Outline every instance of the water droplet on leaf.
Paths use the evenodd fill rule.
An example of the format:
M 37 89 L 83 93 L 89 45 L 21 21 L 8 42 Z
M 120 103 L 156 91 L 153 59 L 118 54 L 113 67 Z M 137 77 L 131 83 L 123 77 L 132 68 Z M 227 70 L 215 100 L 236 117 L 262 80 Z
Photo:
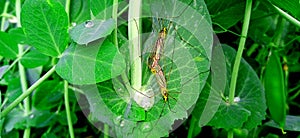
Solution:
M 94 26 L 94 22 L 89 20 L 85 22 L 85 26 L 86 28 L 90 28 Z

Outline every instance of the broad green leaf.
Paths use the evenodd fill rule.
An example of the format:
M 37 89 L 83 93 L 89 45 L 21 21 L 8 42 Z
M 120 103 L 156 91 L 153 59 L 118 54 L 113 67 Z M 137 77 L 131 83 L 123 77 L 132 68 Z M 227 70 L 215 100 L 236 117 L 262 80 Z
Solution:
M 285 125 L 284 130 L 291 131 L 296 131 L 300 132 L 300 117 L 298 116 L 287 115 L 286 117 L 286 121 Z M 274 127 L 280 129 L 282 128 L 276 123 L 272 120 L 270 121 L 265 123 L 264 125 L 271 126 L 269 127 Z
M 130 84 L 128 80 L 124 79 L 127 69 L 121 77 L 113 78 L 113 87 L 110 82 L 98 84 L 101 86 L 90 85 L 80 87 L 87 99 L 89 104 L 89 109 L 88 118 L 94 122 L 103 122 L 111 127 L 115 133 L 115 137 L 160 137 L 167 136 L 172 127 L 177 128 L 182 122 L 178 123 L 174 121 L 187 119 L 189 114 L 188 109 L 192 110 L 193 106 L 196 102 L 203 87 L 209 73 L 211 52 L 212 48 L 213 38 L 210 20 L 204 20 L 210 18 L 206 9 L 203 1 L 197 1 L 197 5 L 188 5 L 184 3 L 172 0 L 162 2 L 157 0 L 156 3 L 150 3 L 153 1 L 148 1 L 148 5 L 151 5 L 153 10 L 161 11 L 168 15 L 158 15 L 158 18 L 166 18 L 175 22 L 179 26 L 190 32 L 197 41 L 193 41 L 194 46 L 190 46 L 184 41 L 179 39 L 173 30 L 169 32 L 164 44 L 163 60 L 159 64 L 163 67 L 163 72 L 167 81 L 167 89 L 169 93 L 168 103 L 164 101 L 160 92 L 160 88 L 154 75 L 149 73 L 148 69 L 142 70 L 144 83 L 146 89 L 152 89 L 155 100 L 154 105 L 145 113 L 144 108 L 137 106 L 138 100 L 134 100 L 134 93 L 130 89 Z M 159 32 L 153 32 L 152 34 L 143 45 L 144 49 L 143 53 L 143 65 L 147 66 L 145 58 L 147 58 L 151 49 L 157 38 Z M 116 79 L 122 82 L 117 84 L 129 85 L 125 87 L 120 87 L 114 83 Z M 185 38 L 189 39 L 188 33 L 182 34 Z M 199 11 L 192 7 L 201 7 Z M 127 53 L 128 49 L 120 52 Z M 138 99 L 143 101 L 146 97 Z M 187 7 L 186 12 L 183 12 L 185 7 Z M 181 10 L 174 11 L 177 7 Z M 194 20 L 189 19 L 192 15 Z M 173 10 L 176 14 L 171 14 Z M 126 47 L 121 46 L 121 50 Z M 153 13 L 148 11 L 146 14 Z M 148 15 L 151 17 L 156 14 Z M 176 18 L 176 15 L 181 16 Z
M 213 118 L 208 125 L 213 126 L 219 128 L 229 129 L 236 128 L 244 128 L 250 130 L 261 124 L 263 119 L 265 118 L 266 110 L 266 103 L 264 95 L 264 91 L 261 83 L 256 73 L 252 68 L 246 61 L 242 59 L 239 69 L 236 88 L 235 97 L 235 103 L 231 105 L 228 104 L 227 98 L 223 98 L 220 105 L 219 109 Z M 227 81 L 230 80 L 231 73 L 236 54 L 235 50 L 228 46 L 223 46 L 224 53 L 226 58 L 227 74 Z M 226 82 L 226 89 L 223 96 L 228 96 L 229 82 Z
M 21 23 L 28 41 L 26 42 L 30 45 L 34 47 L 42 53 L 51 56 L 55 57 L 60 56 L 65 49 L 67 45 L 68 41 L 68 18 L 64 8 L 60 3 L 54 0 L 26 0 L 22 7 L 21 16 Z
M 68 125 L 68 122 L 66 121 L 67 119 L 66 111 L 61 111 L 63 112 L 59 112 L 58 116 L 57 114 L 57 118 L 58 122 L 62 125 L 66 125 L 64 126 Z M 75 113 L 73 112 L 69 113 L 71 114 L 71 118 L 72 124 L 76 124 L 76 123 L 78 119 Z
M 12 38 L 18 43 L 22 44 L 26 44 L 26 37 L 22 28 L 13 28 L 9 30 L 9 33 Z
M 91 10 L 94 16 L 101 17 L 98 19 L 106 19 L 110 18 L 112 13 L 112 9 L 113 1 L 111 0 L 90 0 Z M 100 13 L 102 14 L 99 14 Z
M 24 115 L 24 111 L 23 111 L 19 108 L 14 108 L 7 116 L 5 119 L 4 128 L 6 132 L 8 132 L 14 129 L 14 128 L 19 129 L 24 129 L 26 125 L 26 117 Z
M 45 134 L 44 132 L 41 138 L 57 138 L 59 136 L 57 136 L 53 133 L 49 132 L 45 132 Z
M 90 2 L 86 0 L 73 0 L 75 1 L 71 1 L 70 8 L 70 17 L 72 24 L 73 22 L 77 23 L 81 23 L 87 20 L 91 19 L 90 12 Z
M 98 39 L 105 37 L 110 34 L 113 30 L 115 26 L 115 21 L 112 19 L 105 20 L 101 20 L 95 19 L 96 20 L 87 21 L 76 26 L 70 31 L 71 38 L 78 44 L 83 45 L 83 44 L 87 44 Z
M 218 45 L 214 45 L 212 53 L 211 64 L 211 73 L 200 95 L 200 97 L 197 102 L 196 106 L 192 113 L 193 117 L 198 119 L 197 125 L 201 127 L 206 125 L 213 118 L 215 114 L 218 110 L 222 99 L 221 95 L 223 94 L 225 89 L 226 83 L 223 83 L 227 81 L 226 74 L 226 63 L 224 53 L 222 49 L 222 47 L 219 43 L 215 43 Z
M 61 77 L 65 79 L 69 82 L 75 84 L 93 84 L 107 80 L 116 76 L 123 72 L 125 68 L 125 62 L 123 56 L 118 52 L 116 47 L 110 42 L 106 40 L 103 43 L 103 40 L 99 40 L 94 42 L 87 45 L 80 45 L 72 43 L 65 52 L 63 56 L 59 61 L 56 67 L 56 71 Z
M 249 27 L 249 31 L 248 36 L 256 42 L 258 43 L 269 44 L 272 39 L 270 35 L 271 34 L 267 32 L 271 30 L 272 30 L 271 26 L 275 26 L 274 20 L 277 17 L 267 16 L 269 13 L 270 12 L 266 11 L 267 9 L 259 9 L 254 11 L 251 14 L 251 19 L 252 17 L 251 23 Z M 272 34 L 273 36 L 273 33 Z
M 8 86 L 7 90 L 5 94 L 8 99 L 9 102 L 12 102 L 22 94 L 21 84 L 20 82 L 20 78 L 18 77 L 16 78 L 15 78 L 11 80 L 8 82 Z
M 222 26 L 226 29 L 227 29 L 233 26 L 238 22 L 241 20 L 244 15 L 244 13 L 245 1 L 233 0 L 224 1 L 220 0 L 210 1 L 211 0 L 206 0 L 207 6 L 209 10 L 213 23 L 218 26 L 216 26 L 217 31 L 225 31 L 218 27 Z
M 300 12 L 299 7 L 300 5 L 299 0 L 291 0 L 287 1 L 283 0 L 270 0 L 270 2 L 278 7 L 283 10 L 290 14 L 294 17 L 298 19 L 299 22 L 300 19 Z
M 0 55 L 6 58 L 13 59 L 17 57 L 18 51 L 17 41 L 14 40 L 11 36 L 11 35 L 4 32 L 1 32 L 0 30 Z
M 62 101 L 63 93 L 63 83 L 56 80 L 48 80 L 50 81 L 46 81 L 39 86 L 34 93 L 32 103 L 35 108 L 41 110 L 48 110 L 53 108 L 60 104 L 61 99 Z
M 36 67 L 38 68 L 33 68 L 25 70 L 27 71 L 27 79 L 30 85 L 34 84 L 38 79 L 40 79 L 43 69 L 43 67 Z
M 21 58 L 21 62 L 24 67 L 29 68 L 34 68 L 36 67 L 45 65 L 49 60 L 49 57 L 35 50 L 33 50 L 27 53 Z
M 27 116 L 26 115 L 27 126 L 32 127 L 41 128 L 46 126 L 50 126 L 56 123 L 56 113 L 53 113 L 47 110 L 42 111 L 40 110 L 33 110 L 31 114 Z

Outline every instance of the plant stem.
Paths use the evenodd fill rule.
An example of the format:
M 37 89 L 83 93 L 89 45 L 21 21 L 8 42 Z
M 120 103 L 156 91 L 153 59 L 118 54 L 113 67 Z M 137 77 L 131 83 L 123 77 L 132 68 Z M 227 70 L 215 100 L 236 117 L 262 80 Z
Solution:
M 109 126 L 106 124 L 104 124 L 104 138 L 109 138 Z
M 71 138 L 75 138 L 72 124 L 71 114 L 69 102 L 68 89 L 68 83 L 65 79 L 64 81 L 64 93 L 65 105 L 67 117 L 68 125 L 69 133 Z
M 3 16 L 1 22 L 1 31 L 5 32 L 3 31 L 5 31 L 4 24 L 5 26 L 6 17 Z M 6 1 L 5 4 L 2 14 L 3 15 L 7 13 L 7 10 L 9 5 L 9 1 Z
M 234 103 L 234 99 L 235 93 L 236 85 L 238 74 L 239 67 L 241 60 L 243 52 L 244 47 L 245 45 L 247 34 L 249 26 L 250 19 L 251 13 L 252 4 L 252 0 L 247 0 L 246 3 L 245 13 L 244 22 L 243 24 L 241 36 L 239 44 L 238 49 L 236 56 L 235 61 L 233 68 L 232 75 L 230 83 L 229 99 L 229 103 L 232 104 Z
M 191 116 L 190 125 L 188 130 L 188 134 L 187 138 L 192 138 L 193 137 L 193 133 L 197 120 L 193 115 Z
M 17 59 L 14 60 L 12 64 L 10 64 L 8 68 L 4 71 L 2 76 L 0 78 L 1 80 L 2 78 L 15 64 L 19 62 L 19 61 L 25 53 L 26 53 L 31 49 L 29 48 L 28 48 L 20 54 L 19 53 Z
M 141 85 L 142 78 L 142 74 L 141 69 L 142 69 L 141 65 L 140 48 L 139 44 L 140 44 L 139 34 L 140 22 L 139 18 L 141 13 L 141 0 L 132 0 L 130 1 L 129 2 L 129 6 L 128 25 L 128 29 L 129 45 L 131 65 L 131 81 L 132 87 L 136 89 L 140 89 Z
M 28 87 L 25 68 L 23 66 L 19 60 L 18 65 L 20 78 L 21 84 L 22 93 L 25 93 Z M 16 16 L 18 20 L 17 23 L 17 27 L 21 27 L 20 18 L 21 6 L 21 2 L 20 0 L 16 0 L 15 6 L 16 12 Z M 30 106 L 30 98 L 28 97 L 26 98 L 25 98 L 23 102 L 24 104 L 24 112 L 25 116 L 27 116 L 29 115 L 31 111 Z M 31 131 L 30 127 L 26 127 L 26 129 L 24 131 L 23 138 L 29 138 L 30 136 L 30 131 Z M 19 56 L 24 54 L 23 53 L 24 46 L 20 44 L 18 44 L 18 57 L 21 57 Z
M 227 138 L 233 138 L 233 130 L 229 130 L 227 136 Z
M 70 26 L 70 13 L 69 15 L 70 11 L 70 4 L 71 0 L 66 0 L 65 6 L 65 10 L 67 14 L 68 18 L 68 23 Z
M 55 66 L 53 66 L 47 73 L 38 80 L 29 88 L 23 93 L 14 101 L 1 112 L 0 116 L 5 116 L 16 106 L 23 100 L 33 92 L 33 90 L 34 90 L 44 81 L 49 77 L 55 72 Z
M 118 19 L 117 21 L 118 13 L 117 14 L 118 10 L 118 0 L 114 0 L 113 5 L 112 18 L 116 21 L 115 28 L 113 33 L 114 37 L 114 44 L 116 47 L 117 49 L 118 47 L 118 42 L 117 35 L 118 25 L 118 21 L 117 23 Z

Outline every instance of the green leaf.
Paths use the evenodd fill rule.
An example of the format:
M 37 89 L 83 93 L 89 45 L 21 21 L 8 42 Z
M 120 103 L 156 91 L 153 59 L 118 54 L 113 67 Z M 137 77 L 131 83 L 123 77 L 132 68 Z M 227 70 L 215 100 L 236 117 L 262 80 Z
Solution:
M 105 20 L 101 20 L 95 19 L 96 20 L 87 21 L 76 26 L 70 31 L 71 38 L 77 43 L 83 45 L 83 44 L 87 44 L 98 39 L 108 36 L 113 30 L 115 26 L 115 21 L 112 19 Z
M 41 128 L 46 126 L 50 126 L 56 123 L 56 113 L 49 112 L 48 110 L 43 111 L 39 110 L 33 110 L 31 114 L 27 116 L 26 117 L 27 125 L 28 127 L 32 127 Z
M 4 127 L 6 132 L 9 132 L 15 128 L 18 129 L 24 129 L 26 125 L 26 119 L 24 115 L 24 113 L 21 109 L 17 108 L 15 108 L 9 113 L 11 114 L 8 114 L 5 120 L 5 122 Z
M 221 26 L 227 29 L 233 26 L 243 18 L 244 14 L 245 1 L 233 0 L 224 1 L 220 0 L 210 1 L 209 0 L 205 2 L 207 2 L 207 6 L 210 12 L 211 18 L 212 16 L 213 23 Z M 219 31 L 225 31 L 223 30 L 217 26 L 216 30 Z
M 124 71 L 125 67 L 125 62 L 123 56 L 118 52 L 116 47 L 112 43 L 108 41 L 99 40 L 84 46 L 86 45 L 79 45 L 72 43 L 65 52 L 63 56 L 59 61 L 56 67 L 56 71 L 61 77 L 65 79 L 69 82 L 75 84 L 93 84 L 107 80 L 116 76 L 120 74 Z
M 81 23 L 87 20 L 91 19 L 90 12 L 90 2 L 86 0 L 73 0 L 75 1 L 71 1 L 70 8 L 70 16 L 72 24 L 73 22 L 77 23 Z
M 21 59 L 21 63 L 24 67 L 29 68 L 34 68 L 36 67 L 45 65 L 49 60 L 49 57 L 35 50 L 31 50 L 31 51 L 25 54 Z
M 20 84 L 20 79 L 18 76 L 17 78 L 13 78 L 13 79 L 9 81 L 7 90 L 5 94 L 6 94 L 6 98 L 7 97 L 9 102 L 12 102 L 22 94 L 21 83 Z
M 65 49 L 67 45 L 68 41 L 68 18 L 64 8 L 60 3 L 54 0 L 27 0 L 23 5 L 21 13 L 21 23 L 23 28 L 26 35 L 28 44 L 33 46 L 43 54 L 55 57 L 60 56 Z
M 58 121 L 61 125 L 66 125 L 64 126 L 68 125 L 68 122 L 66 121 L 67 119 L 66 111 L 62 111 L 61 113 L 60 111 L 57 117 Z M 71 116 L 72 124 L 76 124 L 76 123 L 78 119 L 75 113 L 73 112 L 71 112 Z
M 220 128 L 230 129 L 235 128 L 240 128 L 242 127 L 246 129 L 250 130 L 260 124 L 265 117 L 266 113 L 266 104 L 264 91 L 261 83 L 256 73 L 248 63 L 243 59 L 242 59 L 240 64 L 238 77 L 237 79 L 237 83 L 235 95 L 235 103 L 230 106 L 226 98 L 222 100 L 219 109 L 213 118 L 208 125 Z M 235 59 L 236 51 L 228 46 L 224 46 L 223 48 L 226 59 L 227 73 L 227 80 L 230 80 L 231 73 L 233 65 Z M 228 95 L 228 89 L 226 89 L 224 95 Z M 227 85 L 226 88 L 229 88 L 229 82 L 226 82 Z
M 196 106 L 192 113 L 193 117 L 198 119 L 198 123 L 196 124 L 201 127 L 207 125 L 214 116 L 215 114 L 218 110 L 222 99 L 221 95 L 223 95 L 225 89 L 226 83 L 223 83 L 227 81 L 226 74 L 226 63 L 224 53 L 220 44 L 216 43 L 218 45 L 214 45 L 213 48 L 211 62 L 211 73 L 204 87 L 196 104 Z
M 281 9 L 284 9 L 282 10 L 286 11 L 293 16 L 298 19 L 299 22 L 300 19 L 300 12 L 299 7 L 300 5 L 299 0 L 291 0 L 287 1 L 283 0 L 270 0 L 271 3 L 275 5 Z
M 56 80 L 52 80 L 50 81 L 46 81 L 39 86 L 36 90 L 34 95 L 33 96 L 33 102 L 32 100 L 33 105 L 36 109 L 43 110 L 48 110 L 62 103 L 59 102 L 62 100 L 63 94 L 63 83 Z
M 13 39 L 12 39 L 11 35 L 4 32 L 1 32 L 0 30 L 0 55 L 7 58 L 12 59 L 16 58 L 18 54 L 18 49 L 17 42 Z
M 9 30 L 9 33 L 10 35 L 14 40 L 15 41 L 18 43 L 22 44 L 26 44 L 26 37 L 22 28 L 13 28 Z
M 286 118 L 286 122 L 284 128 L 284 130 L 291 131 L 296 131 L 300 132 L 300 117 L 298 116 L 287 115 Z M 280 129 L 282 128 L 277 124 L 279 123 L 275 123 L 272 119 L 271 121 L 265 123 L 264 125 L 271 126 L 269 127 L 274 127 Z
M 112 13 L 112 9 L 113 1 L 111 0 L 90 0 L 91 10 L 94 16 L 96 16 L 100 19 L 106 19 L 110 18 Z

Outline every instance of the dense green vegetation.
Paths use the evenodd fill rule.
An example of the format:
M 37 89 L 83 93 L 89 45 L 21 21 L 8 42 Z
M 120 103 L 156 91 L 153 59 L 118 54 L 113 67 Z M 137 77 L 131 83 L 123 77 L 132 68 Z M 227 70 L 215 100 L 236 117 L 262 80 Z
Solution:
M 300 105 L 299 101 L 300 87 L 300 45 L 300 18 L 299 1 L 295 0 L 285 1 L 281 0 L 255 1 L 249 0 L 245 1 L 235 0 L 224 1 L 220 0 L 140 0 L 72 0 L 0 0 L 0 24 L 0 99 L 1 103 L 0 128 L 1 137 L 151 137 L 275 137 L 300 137 Z

